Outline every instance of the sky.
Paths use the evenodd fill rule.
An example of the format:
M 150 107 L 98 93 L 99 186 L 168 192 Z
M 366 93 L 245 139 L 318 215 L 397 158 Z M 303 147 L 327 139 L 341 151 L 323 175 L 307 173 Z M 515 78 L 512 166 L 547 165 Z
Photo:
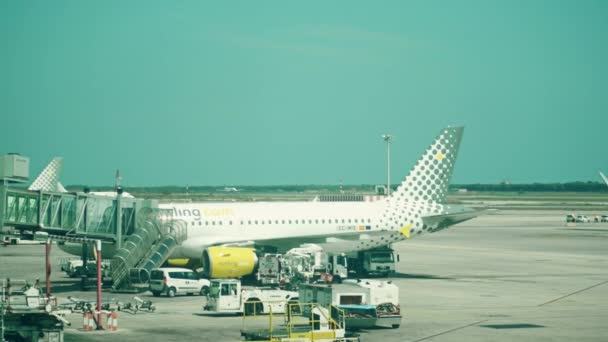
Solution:
M 378 184 L 386 182 L 386 147 L 380 135 L 388 132 L 396 137 L 391 147 L 392 182 L 398 184 L 442 128 L 451 125 L 466 126 L 452 183 L 600 181 L 597 170 L 608 171 L 606 136 L 608 118 L 608 1 L 298 1 L 15 1 L 0 1 L 0 153 L 17 152 L 30 157 L 33 176 L 54 156 L 64 156 L 63 184 L 113 185 L 115 170 L 120 169 L 124 186 L 187 185 Z

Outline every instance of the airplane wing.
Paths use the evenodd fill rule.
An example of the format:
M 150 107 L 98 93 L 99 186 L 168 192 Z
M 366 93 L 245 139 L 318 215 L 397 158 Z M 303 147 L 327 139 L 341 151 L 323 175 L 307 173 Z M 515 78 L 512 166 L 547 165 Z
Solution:
M 380 230 L 376 231 L 346 233 L 341 234 L 337 237 L 334 235 L 330 236 L 326 235 L 310 236 L 283 238 L 261 238 L 254 241 L 228 241 L 221 243 L 216 243 L 212 245 L 231 247 L 253 247 L 257 245 L 269 246 L 277 248 L 277 252 L 283 253 L 293 248 L 297 248 L 304 244 L 315 244 L 320 246 L 325 251 L 333 253 L 339 253 L 357 250 L 356 246 L 362 241 L 374 239 L 375 240 L 384 236 L 388 237 L 389 235 L 394 233 L 394 231 Z
M 606 185 L 608 186 L 608 178 L 600 171 L 599 173 Z

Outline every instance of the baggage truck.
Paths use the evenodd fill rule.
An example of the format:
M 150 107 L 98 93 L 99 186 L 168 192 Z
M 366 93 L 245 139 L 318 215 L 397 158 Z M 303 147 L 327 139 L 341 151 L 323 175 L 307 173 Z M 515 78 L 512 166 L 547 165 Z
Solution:
M 329 285 L 325 284 L 306 284 L 299 287 L 299 299 L 301 303 L 317 303 L 323 306 L 329 306 L 333 305 L 347 312 L 346 323 L 347 328 L 365 328 L 373 326 L 388 326 L 394 328 L 399 328 L 402 318 L 399 303 L 399 288 L 390 281 L 383 281 L 366 279 L 356 280 L 347 280 L 340 284 Z

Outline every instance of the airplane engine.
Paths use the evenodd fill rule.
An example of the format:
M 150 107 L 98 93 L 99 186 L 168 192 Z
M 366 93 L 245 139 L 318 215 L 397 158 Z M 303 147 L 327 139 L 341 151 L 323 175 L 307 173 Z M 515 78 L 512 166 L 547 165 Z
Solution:
M 253 248 L 235 247 L 225 247 L 218 246 L 206 248 L 203 252 L 202 257 L 203 274 L 206 278 L 238 278 L 252 273 L 257 265 L 258 259 Z

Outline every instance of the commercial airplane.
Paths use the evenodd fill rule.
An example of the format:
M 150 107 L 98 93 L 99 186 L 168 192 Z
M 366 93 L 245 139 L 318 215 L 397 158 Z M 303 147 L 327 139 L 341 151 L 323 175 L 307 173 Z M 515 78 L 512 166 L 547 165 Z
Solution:
M 608 178 L 600 171 L 599 173 L 601 177 L 607 186 L 608 186 Z
M 174 219 L 184 220 L 187 224 L 187 238 L 171 255 L 171 259 L 201 260 L 206 273 L 210 278 L 236 277 L 249 274 L 256 259 L 255 248 L 271 248 L 281 252 L 306 244 L 317 244 L 327 252 L 338 253 L 372 249 L 412 238 L 427 233 L 433 233 L 478 215 L 470 208 L 445 204 L 447 192 L 463 133 L 463 127 L 447 127 L 441 131 L 404 179 L 396 191 L 384 199 L 371 202 L 321 202 L 317 201 L 299 202 L 166 203 L 158 205 L 170 211 Z

